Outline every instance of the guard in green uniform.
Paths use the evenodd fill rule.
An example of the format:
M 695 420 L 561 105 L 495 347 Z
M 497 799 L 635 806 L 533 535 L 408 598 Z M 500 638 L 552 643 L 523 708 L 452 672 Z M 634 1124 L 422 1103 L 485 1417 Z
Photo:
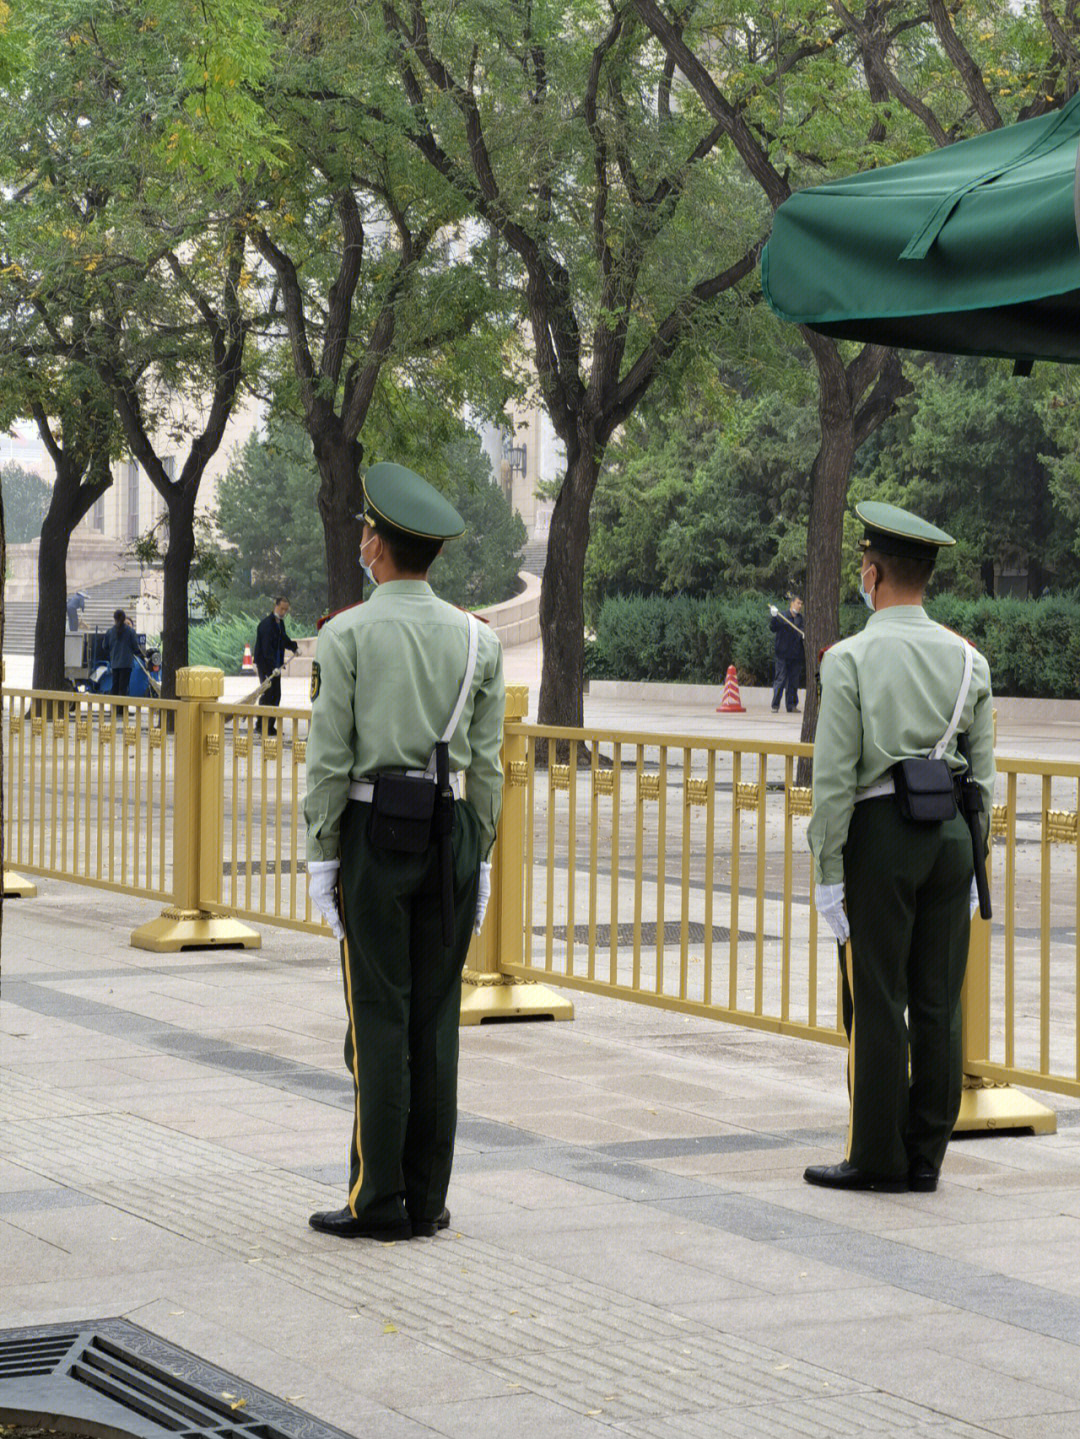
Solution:
M 809 842 L 815 859 L 816 906 L 839 940 L 851 1010 L 848 1071 L 851 1108 L 847 1153 L 840 1164 L 810 1166 L 803 1177 L 812 1184 L 845 1189 L 933 1190 L 960 1105 L 962 1078 L 960 997 L 975 903 L 972 833 L 962 813 L 927 824 L 904 816 L 898 803 L 896 769 L 901 761 L 929 757 L 944 759 L 953 777 L 968 772 L 956 738 L 962 736 L 986 820 L 991 812 L 994 778 L 991 686 L 987 661 L 972 646 L 928 617 L 921 602 L 938 550 L 955 542 L 943 531 L 892 505 L 863 501 L 855 509 L 865 526 L 860 592 L 873 613 L 862 632 L 829 648 L 822 663 Z M 987 827 L 979 835 L 980 858 Z
M 347 1017 L 345 1059 L 355 1087 L 347 1203 L 341 1210 L 311 1215 L 312 1228 L 338 1236 L 400 1239 L 432 1234 L 450 1222 L 445 1206 L 455 1135 L 461 974 L 472 931 L 480 928 L 490 889 L 489 863 L 502 797 L 501 747 L 505 697 L 500 643 L 486 626 L 435 596 L 425 577 L 443 542 L 465 528 L 456 510 L 422 478 L 397 464 L 378 464 L 366 476 L 360 563 L 377 587 L 368 602 L 332 616 L 320 631 L 313 670 L 305 807 L 310 898 L 340 939 Z M 436 747 L 443 739 L 449 759 L 437 783 Z

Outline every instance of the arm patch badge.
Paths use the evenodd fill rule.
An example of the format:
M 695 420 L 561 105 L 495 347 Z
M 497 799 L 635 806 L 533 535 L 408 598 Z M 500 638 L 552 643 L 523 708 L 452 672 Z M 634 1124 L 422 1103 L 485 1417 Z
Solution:
M 321 675 L 319 663 L 313 660 L 312 667 L 310 689 L 310 699 L 313 704 L 319 695 L 321 685 Z

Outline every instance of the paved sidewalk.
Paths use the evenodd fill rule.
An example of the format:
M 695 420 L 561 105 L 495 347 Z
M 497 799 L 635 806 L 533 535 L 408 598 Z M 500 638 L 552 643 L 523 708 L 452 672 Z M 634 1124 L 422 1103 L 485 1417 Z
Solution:
M 1080 1434 L 1080 1106 L 1059 1100 L 1060 1133 L 1046 1138 L 987 1136 L 954 1143 L 938 1194 L 841 1196 L 804 1186 L 804 1164 L 839 1157 L 846 1114 L 840 1052 L 626 1004 L 578 997 L 576 1021 L 463 1030 L 460 1141 L 451 1192 L 452 1228 L 435 1239 L 392 1245 L 331 1240 L 307 1228 L 308 1211 L 339 1204 L 350 1089 L 341 1063 L 342 996 L 332 945 L 267 928 L 261 952 L 156 956 L 128 948 L 128 934 L 153 908 L 102 892 L 44 881 L 38 899 L 4 906 L 0 1222 L 4 1327 L 121 1315 L 362 1439 L 586 1439 L 711 1439 L 715 1436 L 1003 1436 L 1044 1439 Z

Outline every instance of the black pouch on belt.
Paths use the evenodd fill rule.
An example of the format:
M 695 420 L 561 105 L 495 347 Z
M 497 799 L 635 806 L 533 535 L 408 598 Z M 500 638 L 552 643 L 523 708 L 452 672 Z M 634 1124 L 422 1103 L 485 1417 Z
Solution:
M 369 834 L 372 843 L 377 847 L 405 853 L 423 853 L 432 841 L 432 825 L 438 788 L 432 779 L 389 773 L 375 774 Z
M 907 820 L 925 824 L 946 822 L 957 814 L 955 783 L 945 759 L 913 758 L 898 762 L 893 767 L 896 801 L 901 815 Z

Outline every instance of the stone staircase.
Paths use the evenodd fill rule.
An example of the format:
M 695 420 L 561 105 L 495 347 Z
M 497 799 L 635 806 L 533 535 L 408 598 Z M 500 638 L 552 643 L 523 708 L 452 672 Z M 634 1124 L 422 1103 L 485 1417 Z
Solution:
M 542 578 L 547 554 L 547 538 L 539 540 L 535 539 L 528 542 L 523 550 L 519 569 Z
M 84 590 L 87 597 L 86 608 L 81 612 L 84 628 L 104 630 L 112 625 L 114 611 L 120 607 L 133 614 L 140 587 L 140 577 L 137 573 L 120 576 Z M 5 606 L 5 619 L 3 651 L 10 654 L 33 654 L 37 606 L 36 601 L 9 601 Z

